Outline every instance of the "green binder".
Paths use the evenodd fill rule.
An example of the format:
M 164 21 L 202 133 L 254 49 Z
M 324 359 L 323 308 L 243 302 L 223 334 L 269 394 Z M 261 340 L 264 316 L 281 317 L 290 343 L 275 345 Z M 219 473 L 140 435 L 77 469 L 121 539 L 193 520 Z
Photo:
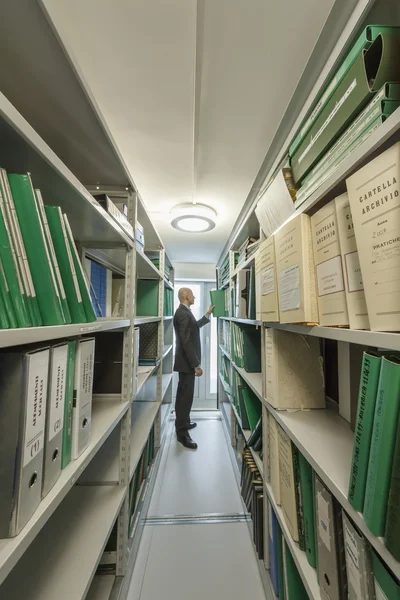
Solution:
M 249 424 L 249 428 L 253 431 L 255 430 L 259 421 L 261 417 L 262 410 L 262 406 L 261 402 L 255 394 L 247 387 L 243 387 L 242 393 L 245 410 L 247 416 L 247 420 Z
M 316 568 L 316 561 L 315 526 L 315 506 L 313 488 L 313 470 L 311 466 L 302 454 L 299 451 L 299 464 L 300 484 L 304 523 L 305 545 L 305 549 L 308 562 L 313 568 Z
M 49 228 L 51 234 L 58 263 L 63 283 L 67 298 L 71 319 L 73 323 L 86 323 L 86 315 L 72 257 L 62 214 L 60 207 L 54 207 L 46 206 L 45 211 Z
M 62 445 L 62 470 L 71 462 L 72 436 L 73 397 L 74 387 L 75 365 L 76 343 L 73 339 L 68 344 L 67 371 L 66 380 L 64 414 L 64 421 Z
M 46 251 L 45 241 L 43 237 L 32 184 L 29 175 L 8 174 L 8 177 L 18 219 L 26 249 L 28 262 L 36 292 L 41 317 L 44 325 L 57 325 L 66 324 L 53 275 Z
M 359 511 L 363 510 L 369 458 L 372 432 L 381 363 L 381 357 L 373 353 L 368 352 L 364 352 L 361 370 L 355 431 L 352 463 L 351 467 L 348 497 L 349 502 L 355 510 Z
M 285 552 L 286 574 L 286 579 L 288 596 L 287 600 L 309 600 L 308 595 L 298 571 L 293 558 L 289 549 L 285 542 Z
M 258 421 L 249 438 L 247 443 L 249 447 L 254 447 L 260 438 L 262 442 L 262 417 L 261 415 Z
M 299 183 L 327 150 L 386 81 L 400 81 L 400 63 L 398 59 L 400 52 L 400 40 L 397 34 L 385 32 L 379 34 L 366 52 L 361 51 L 353 64 L 316 120 L 291 159 L 291 165 L 295 183 Z
M 372 566 L 375 582 L 376 600 L 382 600 L 385 598 L 388 600 L 400 600 L 400 583 L 389 571 L 374 550 L 371 550 Z
M 49 227 L 42 197 L 40 189 L 35 189 L 35 198 L 41 224 L 43 236 L 47 247 L 47 251 L 52 266 L 60 300 L 65 320 L 68 324 L 72 322 L 71 316 L 65 290 L 63 283 L 55 250 L 51 234 Z
M 0 263 L 0 329 L 10 329 L 10 315 L 12 315 L 12 309 L 11 302 L 9 296 L 9 292 L 7 289 L 7 284 L 4 276 L 4 272 L 1 266 L 1 260 Z
M 152 316 L 158 316 L 158 304 L 159 284 L 158 280 L 150 279 L 137 279 L 136 310 L 136 315 L 141 317 Z
M 210 295 L 211 304 L 214 305 L 213 314 L 216 317 L 222 317 L 226 316 L 225 301 L 225 290 L 211 290 Z
M 372 434 L 372 438 L 365 493 L 365 499 L 363 511 L 364 520 L 372 533 L 377 536 L 383 536 L 385 532 L 387 506 L 394 453 L 394 449 L 400 405 L 400 361 L 394 357 L 387 358 L 382 358 Z
M 25 296 L 27 312 L 31 326 L 41 326 L 43 323 L 40 312 L 32 276 L 27 257 L 25 245 L 16 213 L 15 206 L 8 178 L 7 173 L 4 169 L 0 169 L 0 178 L 3 196 L 6 219 L 11 237 L 19 274 Z
M 317 101 L 306 120 L 302 125 L 300 130 L 291 144 L 289 150 L 289 155 L 292 157 L 309 131 L 318 116 L 342 80 L 353 64 L 355 60 L 365 48 L 366 50 L 380 33 L 388 33 L 400 35 L 400 28 L 377 25 L 368 25 L 361 34 L 355 43 L 331 80 Z
M 304 518 L 301 488 L 300 472 L 299 457 L 300 452 L 292 441 L 292 455 L 293 465 L 294 483 L 295 499 L 297 516 L 299 547 L 302 551 L 306 551 L 305 531 L 304 522 Z
M 241 328 L 242 342 L 242 349 L 243 363 L 242 365 L 247 372 L 261 372 L 261 329 L 252 326 L 250 327 L 245 327 Z
M 82 299 L 82 301 L 86 317 L 86 322 L 93 322 L 97 320 L 97 318 L 91 301 L 88 283 L 77 251 L 67 215 L 63 214 L 64 223 L 74 266 L 77 278 Z
M 397 561 L 400 561 L 400 419 L 397 426 L 396 440 L 391 478 L 387 512 L 387 518 L 385 532 L 385 544 L 389 551 Z
M 246 385 L 241 385 L 243 384 L 238 383 L 237 387 L 238 397 L 239 413 L 241 420 L 242 428 L 247 430 L 251 429 L 247 413 L 244 397 L 244 392 L 248 389 Z
M 9 289 L 13 310 L 9 315 L 9 319 L 11 327 L 29 327 L 31 322 L 27 307 L 25 294 L 19 274 L 19 268 L 16 257 L 11 238 L 6 215 L 2 190 L 0 184 L 0 237 L 1 241 L 0 248 L 0 257 L 4 272 L 5 279 Z

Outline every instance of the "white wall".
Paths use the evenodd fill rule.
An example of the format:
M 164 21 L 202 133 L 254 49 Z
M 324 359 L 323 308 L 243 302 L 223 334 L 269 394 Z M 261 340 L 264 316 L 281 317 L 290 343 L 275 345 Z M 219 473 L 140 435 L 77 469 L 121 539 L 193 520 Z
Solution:
M 174 262 L 173 264 L 175 271 L 175 280 L 208 280 L 215 281 L 216 277 L 216 265 L 212 263 L 194 263 Z

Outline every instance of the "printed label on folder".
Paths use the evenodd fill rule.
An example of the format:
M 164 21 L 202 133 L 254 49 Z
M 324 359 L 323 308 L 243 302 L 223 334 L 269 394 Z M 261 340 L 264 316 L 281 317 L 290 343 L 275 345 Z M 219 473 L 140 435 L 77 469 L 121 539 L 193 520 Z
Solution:
M 48 441 L 51 441 L 59 432 L 63 428 L 64 418 L 65 388 L 65 383 L 68 347 L 66 345 L 54 349 L 53 352 L 52 363 L 53 361 L 52 370 L 51 385 L 50 394 L 48 400 L 50 404 L 49 409 L 48 436 Z
M 345 255 L 346 266 L 348 281 L 348 288 L 349 292 L 359 291 L 364 289 L 363 284 L 360 264 L 359 261 L 358 251 L 356 251 Z
M 261 274 L 261 295 L 267 295 L 275 291 L 275 270 L 274 266 L 271 266 L 265 270 Z
M 363 600 L 361 586 L 361 578 L 358 554 L 358 550 L 357 543 L 352 533 L 344 521 L 344 534 L 346 550 L 346 560 L 348 580 L 355 593 L 358 600 Z
M 341 257 L 340 255 L 323 262 L 317 265 L 316 269 L 317 273 L 318 295 L 323 296 L 339 292 L 344 291 L 344 285 L 342 268 Z
M 29 368 L 27 398 L 23 463 L 24 467 L 32 461 L 38 453 L 43 450 L 44 442 L 44 437 L 46 406 L 46 402 L 48 379 L 48 371 L 49 351 L 45 351 L 29 356 Z
M 281 312 L 298 309 L 300 308 L 300 266 L 297 264 L 280 271 L 279 276 L 279 298 L 280 310 Z
M 328 504 L 323 497 L 321 493 L 317 493 L 318 515 L 318 526 L 319 536 L 321 540 L 325 545 L 330 552 L 331 550 L 330 536 L 329 529 L 329 508 Z

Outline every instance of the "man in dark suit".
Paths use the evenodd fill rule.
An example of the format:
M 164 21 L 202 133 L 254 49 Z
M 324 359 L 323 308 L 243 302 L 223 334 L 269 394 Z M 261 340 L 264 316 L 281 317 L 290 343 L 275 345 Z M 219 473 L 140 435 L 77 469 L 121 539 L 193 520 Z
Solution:
M 197 450 L 197 445 L 192 439 L 188 431 L 198 424 L 190 422 L 190 412 L 193 401 L 195 377 L 200 377 L 203 373 L 201 366 L 201 353 L 200 328 L 208 323 L 212 312 L 212 304 L 204 317 L 197 321 L 191 311 L 190 306 L 194 304 L 195 298 L 192 291 L 188 288 L 181 288 L 178 293 L 180 304 L 175 313 L 173 321 L 176 339 L 176 345 L 174 371 L 180 372 L 175 405 L 176 419 L 175 424 L 178 441 L 188 448 Z

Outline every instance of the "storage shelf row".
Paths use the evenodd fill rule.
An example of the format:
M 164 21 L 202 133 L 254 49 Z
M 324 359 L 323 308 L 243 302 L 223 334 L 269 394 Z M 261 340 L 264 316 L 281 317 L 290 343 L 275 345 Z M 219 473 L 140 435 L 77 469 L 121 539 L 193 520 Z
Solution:
M 93 403 L 91 439 L 88 447 L 79 458 L 71 462 L 62 472 L 60 477 L 52 489 L 42 501 L 31 519 L 17 537 L 0 540 L 0 583 L 5 579 L 53 513 L 73 487 L 79 477 L 125 414 L 129 407 L 129 403 L 119 403 L 112 401 L 107 402 L 102 401 Z
M 132 430 L 130 452 L 130 472 L 129 481 L 131 481 L 139 461 L 145 445 L 148 438 L 156 416 L 162 403 L 156 401 L 152 402 L 140 402 L 136 401 L 132 403 Z

